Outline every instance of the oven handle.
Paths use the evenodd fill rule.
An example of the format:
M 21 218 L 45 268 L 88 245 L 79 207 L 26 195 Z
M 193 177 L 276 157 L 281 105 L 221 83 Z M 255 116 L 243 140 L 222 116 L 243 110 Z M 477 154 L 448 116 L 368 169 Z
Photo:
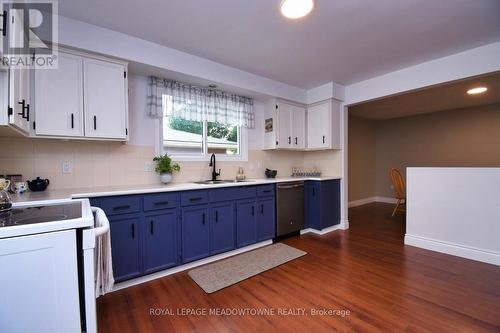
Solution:
M 100 226 L 95 226 L 94 229 L 96 237 L 99 237 L 109 232 L 110 227 L 108 218 L 102 209 L 97 207 L 91 207 L 92 212 L 95 213 L 95 221 L 100 221 Z

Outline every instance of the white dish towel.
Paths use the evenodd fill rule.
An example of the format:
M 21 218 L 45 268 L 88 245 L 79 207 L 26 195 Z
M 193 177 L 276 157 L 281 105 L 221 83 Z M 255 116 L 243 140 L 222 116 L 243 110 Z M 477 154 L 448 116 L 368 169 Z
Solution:
M 112 265 L 111 244 L 111 238 L 110 234 L 109 221 L 103 210 L 96 207 L 91 207 L 94 214 L 96 238 L 95 257 L 95 292 L 96 298 L 109 292 L 112 291 L 114 285 L 114 281 Z

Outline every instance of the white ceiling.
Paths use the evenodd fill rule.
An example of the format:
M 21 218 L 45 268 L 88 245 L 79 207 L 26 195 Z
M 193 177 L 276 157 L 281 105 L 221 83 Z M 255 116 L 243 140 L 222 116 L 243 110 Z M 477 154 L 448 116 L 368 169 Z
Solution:
M 373 120 L 381 120 L 409 116 L 426 113 L 495 104 L 500 102 L 500 72 L 491 74 L 467 79 L 443 85 L 436 86 L 413 92 L 398 95 L 356 105 L 349 108 L 349 115 L 360 117 Z M 469 95 L 465 92 L 471 88 L 483 86 L 488 88 L 487 93 L 476 95 Z
M 312 14 L 298 21 L 289 21 L 279 14 L 279 0 L 96 0 L 61 0 L 59 4 L 59 13 L 64 16 L 121 32 L 225 64 L 262 76 L 307 89 L 332 81 L 342 84 L 349 84 L 402 68 L 500 40 L 500 0 L 315 0 L 316 5 Z

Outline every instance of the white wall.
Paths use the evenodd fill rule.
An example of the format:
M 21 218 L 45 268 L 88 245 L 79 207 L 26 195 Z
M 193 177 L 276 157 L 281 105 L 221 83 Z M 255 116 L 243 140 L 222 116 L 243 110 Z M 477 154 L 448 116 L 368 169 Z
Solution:
M 500 168 L 407 168 L 407 229 L 405 239 L 405 244 L 424 248 L 484 262 L 500 265 Z
M 305 89 L 296 87 L 247 72 L 206 59 L 183 52 L 135 37 L 79 21 L 59 16 L 59 44 L 112 56 L 131 61 L 208 80 L 222 84 L 248 90 L 260 94 L 279 97 L 290 100 L 305 103 L 307 98 Z

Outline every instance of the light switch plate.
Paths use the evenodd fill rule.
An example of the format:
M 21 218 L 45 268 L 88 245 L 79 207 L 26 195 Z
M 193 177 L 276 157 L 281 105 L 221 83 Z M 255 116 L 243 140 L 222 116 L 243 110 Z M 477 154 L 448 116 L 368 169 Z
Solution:
M 145 161 L 144 167 L 144 171 L 147 172 L 152 172 L 153 168 L 153 165 L 151 161 L 147 161 L 146 163 Z
M 67 160 L 62 162 L 62 173 L 64 174 L 68 174 L 73 172 L 73 166 L 72 161 Z

